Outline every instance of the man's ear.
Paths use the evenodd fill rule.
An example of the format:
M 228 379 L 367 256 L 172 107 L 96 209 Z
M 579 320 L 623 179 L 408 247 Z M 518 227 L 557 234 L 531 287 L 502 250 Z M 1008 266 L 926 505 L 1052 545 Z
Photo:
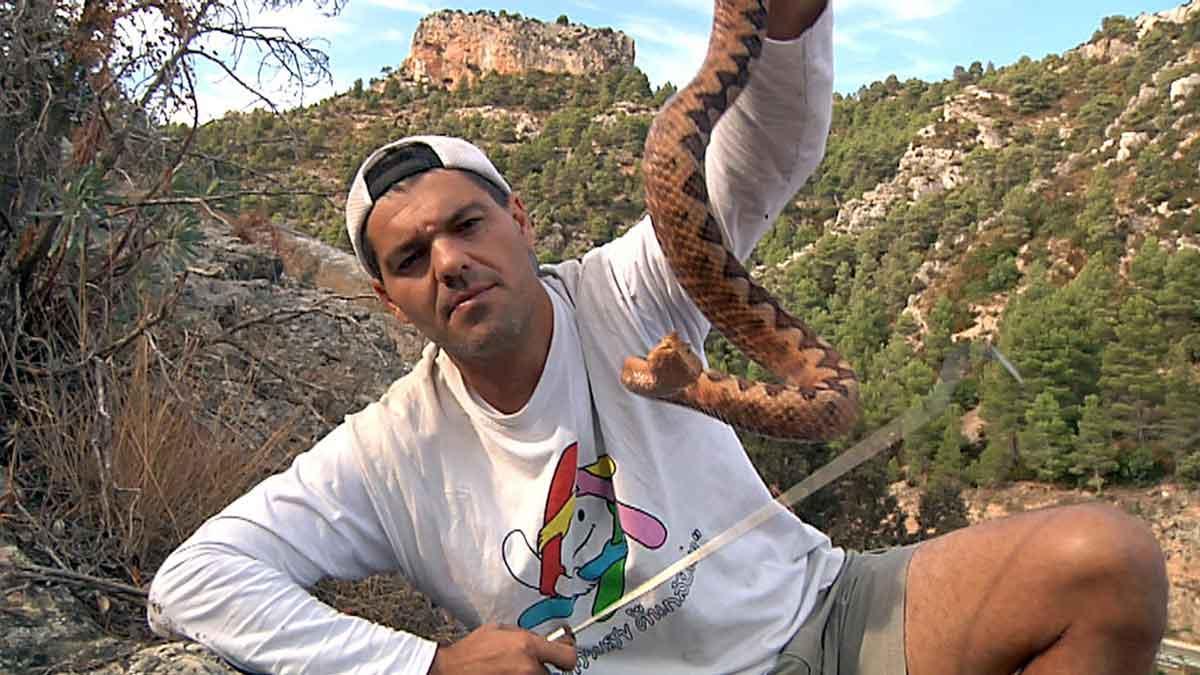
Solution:
M 523 202 L 514 191 L 509 198 L 509 211 L 514 220 L 519 226 L 524 237 L 531 248 L 535 241 L 535 232 L 527 211 Z
M 372 280 L 372 288 L 380 300 L 396 318 L 400 322 L 405 324 L 410 323 L 405 313 L 392 301 L 383 285 L 377 280 Z

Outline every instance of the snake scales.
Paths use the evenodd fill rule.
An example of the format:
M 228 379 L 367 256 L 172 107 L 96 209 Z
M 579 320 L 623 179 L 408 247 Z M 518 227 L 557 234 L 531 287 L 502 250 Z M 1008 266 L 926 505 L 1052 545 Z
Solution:
M 630 356 L 623 365 L 622 382 L 631 391 L 685 405 L 721 419 L 734 426 L 773 437 L 813 441 L 826 440 L 847 432 L 859 416 L 858 381 L 849 364 L 825 341 L 800 320 L 788 314 L 768 292 L 753 281 L 736 256 L 725 247 L 719 226 L 709 208 L 704 171 L 705 151 L 714 126 L 748 82 L 753 64 L 762 50 L 766 11 L 761 0 L 717 0 L 707 55 L 697 76 L 656 115 L 646 141 L 643 164 L 646 199 L 656 236 L 676 277 L 708 320 L 736 346 L 786 384 L 754 382 L 713 370 L 703 370 L 699 359 L 675 333 L 668 335 L 643 359 Z

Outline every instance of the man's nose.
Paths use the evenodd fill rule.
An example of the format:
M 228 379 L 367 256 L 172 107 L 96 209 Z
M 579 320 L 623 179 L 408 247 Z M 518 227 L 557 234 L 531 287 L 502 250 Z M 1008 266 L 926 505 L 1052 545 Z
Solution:
M 453 289 L 465 288 L 466 282 L 466 275 L 469 268 L 469 259 L 461 244 L 452 240 L 440 239 L 433 244 L 431 255 L 437 279 L 444 285 Z

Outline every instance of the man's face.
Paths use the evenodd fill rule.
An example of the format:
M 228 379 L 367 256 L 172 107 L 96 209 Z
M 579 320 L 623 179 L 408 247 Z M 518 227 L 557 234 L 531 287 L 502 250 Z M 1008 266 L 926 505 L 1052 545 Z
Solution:
M 411 324 L 452 355 L 465 358 L 480 358 L 503 353 L 518 343 L 531 322 L 540 286 L 531 261 L 533 232 L 521 201 L 514 195 L 504 208 L 470 177 L 461 171 L 436 169 L 417 176 L 381 198 L 370 213 L 366 233 L 378 257 L 383 283 L 376 282 L 375 290 L 398 318 Z

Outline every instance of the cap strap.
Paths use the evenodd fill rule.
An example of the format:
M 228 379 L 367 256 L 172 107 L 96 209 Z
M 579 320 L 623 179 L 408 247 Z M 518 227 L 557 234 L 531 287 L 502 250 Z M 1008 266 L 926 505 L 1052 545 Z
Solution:
M 424 143 L 412 143 L 399 147 L 390 149 L 371 167 L 366 171 L 365 179 L 370 197 L 373 202 L 377 200 L 398 182 L 417 174 L 431 169 L 444 167 L 442 161 L 430 146 Z

